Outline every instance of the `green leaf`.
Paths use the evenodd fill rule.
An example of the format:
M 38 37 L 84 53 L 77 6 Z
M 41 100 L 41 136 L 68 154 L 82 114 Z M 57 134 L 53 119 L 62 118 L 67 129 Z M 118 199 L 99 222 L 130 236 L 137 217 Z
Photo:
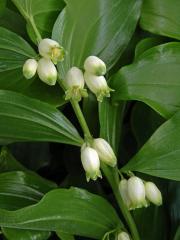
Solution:
M 0 173 L 12 171 L 19 170 L 23 171 L 27 170 L 24 166 L 15 159 L 8 149 L 9 148 L 3 147 L 2 148 L 0 154 Z
M 110 99 L 104 99 L 102 103 L 99 103 L 99 110 L 100 130 L 100 135 L 101 137 L 106 139 L 112 147 L 117 154 L 118 152 L 119 145 L 120 143 L 121 131 L 122 121 L 124 109 L 124 103 L 114 104 L 115 105 L 112 104 Z
M 7 239 L 8 240 L 45 240 L 49 239 L 50 235 L 50 232 L 36 231 L 23 230 L 19 229 L 2 228 L 2 232 L 3 234 Z
M 25 18 L 27 21 L 27 28 L 29 35 L 34 42 L 36 42 L 36 37 L 31 23 L 33 22 L 36 26 L 42 36 L 42 38 L 49 37 L 51 36 L 51 32 L 55 21 L 59 13 L 64 7 L 65 5 L 63 0 L 45 0 L 47 1 L 41 0 L 35 0 L 37 1 L 29 0 L 12 0 L 12 1 L 16 6 L 21 13 Z
M 128 0 L 124 1 L 110 0 L 112 1 L 96 0 L 87 1 L 81 0 L 66 0 L 67 5 L 58 18 L 53 29 L 52 38 L 58 41 L 65 49 L 67 53 L 64 61 L 59 66 L 60 73 L 63 79 L 67 71 L 71 66 L 83 67 L 83 64 L 86 57 L 90 55 L 96 55 L 106 62 L 108 69 L 109 69 L 116 63 L 129 41 L 135 29 L 139 17 L 142 0 Z
M 140 150 L 121 170 L 125 172 L 130 170 L 132 171 L 136 171 L 159 177 L 164 178 L 180 181 L 180 173 L 179 175 L 180 167 L 180 160 L 179 162 L 180 154 L 180 135 L 176 133 L 180 132 L 180 110 L 173 117 L 158 128 L 158 129 L 145 144 Z
M 142 55 L 145 51 L 151 48 L 161 44 L 165 42 L 165 39 L 161 37 L 157 37 L 159 36 L 155 37 L 151 37 L 145 38 L 138 42 L 137 46 L 136 44 L 135 53 L 135 60 L 138 60 L 138 57 Z
M 9 91 L 4 90 L 0 90 L 0 106 L 1 104 L 0 113 L 0 136 L 1 142 L 34 141 L 48 141 L 57 142 L 75 145 L 80 146 L 83 142 L 76 129 L 60 111 L 50 105 L 23 95 Z
M 15 211 L 8 211 L 0 208 L 0 213 L 1 217 L 0 222 L 1 227 L 11 227 L 15 228 L 28 229 L 50 231 L 59 231 L 70 234 L 91 237 L 89 238 L 101 239 L 106 232 L 110 230 L 114 229 L 120 224 L 119 219 L 115 211 L 109 203 L 104 199 L 96 195 L 90 193 L 86 191 L 75 188 L 72 188 L 68 190 L 64 189 L 60 189 L 54 190 L 46 194 L 41 201 L 37 204 L 23 208 L 19 210 Z
M 180 226 L 179 226 L 175 235 L 174 240 L 179 240 L 180 238 Z
M 55 183 L 48 181 L 34 173 L 29 171 L 25 172 L 19 171 L 14 171 L 16 172 L 11 172 L 1 173 L 0 176 L 0 208 L 6 209 L 9 210 L 14 210 L 19 209 L 23 207 L 37 203 L 44 195 L 44 194 L 53 189 L 57 187 Z
M 111 79 L 111 87 L 116 90 L 113 96 L 113 101 L 128 100 L 136 100 L 141 101 L 147 104 L 164 117 L 167 118 L 171 117 L 175 112 L 179 110 L 180 102 L 180 70 L 179 66 L 180 62 L 180 43 L 167 43 L 150 49 L 146 51 L 132 64 L 124 67 L 120 69 L 118 73 L 114 75 L 113 79 Z
M 63 233 L 59 231 L 56 232 L 56 233 L 61 240 L 75 240 L 74 236 L 72 235 L 66 234 L 68 233 Z
M 64 101 L 63 93 L 59 86 L 50 87 L 46 85 L 39 80 L 37 76 L 34 78 L 28 80 L 23 77 L 22 70 L 23 65 L 25 61 L 29 58 L 36 58 L 37 55 L 30 45 L 22 38 L 18 35 L 0 26 L 0 89 L 10 90 L 23 93 L 32 97 L 37 98 L 44 101 L 57 106 L 64 104 L 65 100 Z
M 145 0 L 143 4 L 141 17 L 140 24 L 143 29 L 153 33 L 173 38 L 180 39 L 180 23 L 179 25 L 180 19 L 179 11 L 180 7 L 180 1 L 178 0 L 174 0 L 172 4 L 172 0 Z

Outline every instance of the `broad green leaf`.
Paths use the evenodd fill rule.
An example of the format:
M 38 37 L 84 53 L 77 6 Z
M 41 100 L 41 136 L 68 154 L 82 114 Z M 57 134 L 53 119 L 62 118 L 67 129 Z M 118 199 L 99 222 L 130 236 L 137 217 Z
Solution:
M 22 70 L 23 65 L 25 61 L 29 58 L 35 58 L 38 56 L 32 48 L 25 40 L 15 33 L 8 30 L 0 26 L 0 89 L 10 90 L 14 91 L 21 92 L 34 98 L 37 98 L 44 101 L 57 106 L 65 103 L 62 91 L 59 86 L 51 87 L 47 86 L 39 80 L 37 76 L 34 78 L 28 80 L 23 77 Z
M 159 177 L 164 178 L 180 181 L 180 160 L 179 162 L 180 154 L 180 135 L 176 133 L 180 132 L 180 110 L 169 120 L 159 127 L 155 133 L 151 137 L 140 150 L 121 170 L 125 172 L 130 170 L 132 171 L 136 171 Z
M 14 172 L 9 172 L 1 173 L 0 176 L 0 208 L 6 209 L 9 210 L 14 210 L 19 209 L 23 207 L 37 203 L 44 195 L 44 194 L 53 189 L 57 187 L 54 183 L 47 180 L 29 171 L 25 172 L 19 171 L 12 171 Z
M 173 2 L 170 0 L 145 0 L 143 4 L 141 17 L 140 22 L 140 24 L 143 29 L 156 34 L 166 36 L 173 38 L 180 39 L 180 24 L 179 26 L 180 18 L 179 12 L 180 8 L 180 1 L 178 0 L 173 0 Z
M 100 130 L 100 136 L 106 139 L 110 144 L 116 153 L 118 153 L 118 148 L 120 143 L 121 131 L 122 122 L 124 109 L 124 103 L 112 104 L 110 99 L 104 99 L 102 103 L 99 104 L 99 110 Z
M 135 53 L 135 60 L 138 60 L 138 57 L 142 55 L 145 51 L 151 48 L 161 44 L 165 42 L 165 39 L 161 37 L 147 37 L 149 38 L 145 38 L 138 42 L 137 46 L 136 44 Z
M 62 113 L 55 108 L 50 105 L 23 95 L 9 91 L 4 90 L 0 90 L 0 106 L 1 104 L 0 113 L 0 136 L 1 142 L 35 141 L 48 141 L 64 143 L 69 144 L 76 145 L 80 146 L 83 141 L 75 128 Z
M 6 147 L 2 147 L 0 154 L 0 173 L 6 172 L 19 170 L 23 171 L 27 170 L 22 164 L 17 161 Z
M 1 0 L 0 3 L 0 17 L 2 15 L 6 7 L 6 0 Z
M 175 112 L 179 110 L 180 102 L 180 70 L 179 66 L 180 62 L 180 43 L 167 43 L 150 49 L 146 51 L 132 64 L 128 66 L 122 67 L 119 71 L 111 80 L 111 87 L 116 90 L 113 96 L 113 101 L 126 100 L 136 100 L 141 101 L 147 104 L 164 117 L 167 118 L 171 117 Z
M 179 226 L 175 235 L 174 240 L 179 240 L 180 238 L 180 226 Z
M 32 22 L 35 24 L 38 30 L 42 36 L 42 38 L 49 37 L 51 36 L 51 32 L 55 21 L 59 13 L 64 7 L 65 5 L 63 0 L 45 0 L 47 1 L 41 0 L 35 0 L 37 1 L 31 0 L 12 0 L 12 1 L 16 6 L 20 12 L 25 18 L 27 21 L 27 28 L 29 35 L 34 42 L 36 42 L 36 37 L 34 31 L 32 27 Z
M 52 38 L 58 41 L 65 49 L 67 53 L 64 61 L 59 66 L 59 70 L 63 79 L 67 71 L 71 66 L 83 67 L 83 64 L 86 57 L 90 55 L 96 55 L 106 62 L 108 69 L 110 69 L 120 57 L 120 56 L 127 45 L 134 31 L 140 15 L 140 11 L 142 0 L 128 0 L 124 1 L 110 0 L 93 0 L 89 1 L 79 0 L 66 0 L 67 4 L 65 8 L 60 14 L 55 24 L 52 35 Z
M 37 204 L 30 206 L 14 211 L 8 211 L 0 208 L 0 216 L 1 214 L 0 225 L 2 227 L 8 227 L 26 229 L 40 230 L 49 231 L 59 231 L 70 234 L 84 236 L 97 239 L 101 239 L 106 232 L 111 230 L 117 228 L 121 223 L 115 211 L 109 203 L 104 199 L 96 195 L 90 193 L 86 191 L 75 188 L 68 189 L 70 190 L 63 189 L 59 189 L 51 191 L 45 195 L 41 201 Z
M 23 230 L 19 229 L 2 228 L 2 232 L 3 234 L 7 239 L 8 240 L 45 240 L 49 239 L 50 236 L 50 232 L 36 231 Z

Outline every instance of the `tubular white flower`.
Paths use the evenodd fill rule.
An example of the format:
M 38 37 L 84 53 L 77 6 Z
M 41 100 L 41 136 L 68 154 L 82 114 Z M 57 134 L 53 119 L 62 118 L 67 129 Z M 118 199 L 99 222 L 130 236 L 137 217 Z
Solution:
M 64 51 L 63 47 L 59 45 L 59 43 L 51 39 L 46 38 L 41 40 L 38 46 L 38 49 L 41 56 L 45 58 L 50 59 L 52 60 L 54 64 L 57 64 L 58 61 L 63 61 L 64 59 Z
M 124 179 L 120 181 L 119 184 L 119 191 L 121 196 L 124 203 L 128 208 L 129 210 L 131 209 L 131 205 L 132 203 L 129 196 L 128 191 L 128 181 L 125 179 Z
M 145 189 L 146 197 L 149 201 L 158 206 L 162 205 L 162 196 L 160 191 L 157 187 L 153 182 L 146 182 L 145 185 Z
M 26 60 L 26 61 L 23 66 L 23 74 L 26 79 L 29 79 L 33 77 L 36 73 L 38 65 L 37 61 L 34 59 L 30 59 Z
M 90 74 L 92 73 L 85 72 L 84 77 L 86 83 L 88 87 L 96 96 L 98 101 L 102 102 L 104 96 L 105 97 L 110 97 L 110 91 L 114 91 L 108 87 L 106 79 L 105 80 L 104 76 L 97 76 Z
M 130 237 L 128 233 L 126 232 L 120 232 L 118 235 L 117 240 L 130 240 Z
M 66 100 L 73 99 L 80 101 L 82 97 L 87 97 L 88 95 L 86 89 L 84 89 L 84 85 L 85 83 L 83 73 L 80 69 L 76 67 L 72 67 L 67 73 L 65 79 L 65 84 L 67 88 L 66 95 Z
M 47 84 L 53 86 L 51 85 L 55 85 L 57 78 L 57 72 L 56 68 L 52 62 L 51 60 L 43 58 L 41 58 L 38 63 L 37 72 L 40 79 Z
M 100 167 L 100 161 L 97 152 L 92 148 L 85 145 L 87 144 L 83 144 L 82 148 L 81 149 L 81 161 L 84 169 L 86 173 L 86 178 L 88 182 L 90 179 L 95 180 L 99 177 L 103 177 L 101 176 Z
M 101 76 L 106 74 L 106 66 L 104 62 L 99 58 L 95 56 L 90 56 L 87 58 L 86 59 L 84 63 L 84 67 L 85 71 L 86 71 L 92 74 L 97 76 Z
M 139 208 L 144 207 L 142 206 L 147 206 L 147 203 L 145 197 L 145 187 L 143 181 L 138 177 L 134 176 L 130 178 L 129 177 L 128 184 L 128 191 L 129 197 L 132 203 L 132 209 Z
M 115 155 L 113 150 L 108 142 L 101 138 L 96 138 L 98 139 L 94 139 L 92 145 L 93 147 L 97 152 L 101 161 L 112 167 L 114 167 L 117 163 L 117 159 Z

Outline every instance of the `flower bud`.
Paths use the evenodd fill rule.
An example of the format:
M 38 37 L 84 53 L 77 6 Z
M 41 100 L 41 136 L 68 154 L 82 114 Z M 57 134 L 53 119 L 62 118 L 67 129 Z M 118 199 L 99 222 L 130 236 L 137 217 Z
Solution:
M 106 74 L 106 66 L 104 62 L 99 58 L 95 56 L 90 56 L 87 58 L 86 59 L 84 63 L 84 67 L 85 71 L 91 73 L 92 75 L 101 76 Z
M 88 96 L 87 91 L 88 90 L 84 89 L 84 85 L 85 83 L 83 73 L 80 69 L 76 67 L 73 67 L 67 72 L 65 80 L 65 84 L 67 88 L 66 95 L 66 100 L 73 99 L 77 101 L 80 101 L 82 97 L 86 97 Z
M 90 73 L 86 72 L 85 71 L 84 78 L 86 83 L 88 87 L 96 96 L 98 101 L 102 102 L 103 98 L 106 97 L 110 97 L 110 91 L 114 91 L 108 87 L 106 80 L 104 77 L 105 76 L 95 76 Z
M 49 59 L 51 59 L 54 64 L 57 64 L 58 61 L 63 61 L 64 59 L 64 55 L 65 53 L 63 47 L 60 46 L 59 43 L 51 39 L 46 38 L 41 40 L 38 46 L 39 52 L 42 57 Z
M 90 179 L 95 180 L 99 177 L 101 178 L 100 165 L 100 161 L 97 152 L 92 148 L 85 145 L 87 144 L 83 144 L 82 148 L 81 149 L 81 160 L 83 167 L 86 172 L 86 178 L 88 182 Z
M 94 139 L 92 145 L 95 150 L 96 150 L 101 161 L 112 167 L 114 167 L 116 165 L 117 161 L 117 159 L 115 155 L 113 150 L 108 142 L 101 138 L 96 138 L 98 139 Z
M 131 209 L 131 203 L 132 205 L 128 192 L 128 181 L 125 179 L 124 179 L 120 181 L 119 184 L 119 191 L 122 199 L 125 205 L 126 205 L 129 210 Z
M 57 72 L 56 68 L 53 63 L 49 59 L 41 58 L 38 63 L 38 65 L 37 72 L 40 79 L 47 84 L 53 86 L 51 85 L 55 85 L 57 78 Z
M 36 60 L 34 59 L 30 59 L 26 60 L 26 61 L 23 66 L 23 74 L 26 79 L 29 79 L 33 77 L 36 73 L 38 64 Z
M 129 197 L 132 203 L 132 209 L 139 208 L 144 207 L 142 206 L 147 206 L 147 202 L 145 198 L 145 189 L 143 181 L 138 177 L 134 176 L 130 178 L 129 177 L 128 184 L 128 191 Z
M 117 240 L 130 240 L 130 237 L 128 233 L 126 232 L 120 232 L 118 235 Z
M 145 185 L 145 191 L 147 199 L 151 202 L 158 206 L 162 205 L 162 196 L 160 191 L 157 187 L 153 182 L 146 182 Z

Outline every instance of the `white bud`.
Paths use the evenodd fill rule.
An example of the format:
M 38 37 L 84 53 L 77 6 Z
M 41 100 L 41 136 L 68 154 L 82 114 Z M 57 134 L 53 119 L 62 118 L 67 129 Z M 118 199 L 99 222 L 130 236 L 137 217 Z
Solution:
M 117 163 L 117 159 L 115 155 L 113 150 L 108 142 L 101 138 L 96 138 L 98 139 L 94 139 L 92 145 L 93 147 L 97 152 L 101 161 L 112 167 L 114 167 Z
M 130 240 L 130 237 L 128 233 L 126 232 L 122 232 L 118 234 L 117 240 Z
M 37 72 L 40 79 L 47 84 L 53 86 L 51 85 L 55 85 L 57 78 L 57 72 L 56 68 L 52 62 L 51 60 L 43 58 L 41 58 L 38 63 L 38 65 Z
M 128 191 L 129 197 L 132 203 L 132 209 L 139 208 L 144 207 L 142 206 L 147 206 L 147 203 L 145 197 L 145 187 L 143 181 L 138 177 L 134 176 L 130 178 L 129 177 L 128 184 Z
M 87 144 L 83 144 L 82 148 L 81 149 L 81 161 L 84 169 L 86 173 L 86 177 L 88 182 L 90 179 L 95 180 L 99 177 L 103 177 L 101 176 L 100 167 L 100 161 L 97 152 L 92 148 L 85 145 Z
M 157 187 L 153 182 L 146 182 L 145 185 L 145 191 L 147 199 L 151 202 L 158 206 L 162 205 L 162 196 L 160 191 Z
M 30 59 L 26 60 L 26 61 L 23 66 L 23 74 L 26 79 L 29 79 L 33 77 L 36 73 L 38 64 L 36 60 L 34 59 Z
M 85 71 L 84 78 L 86 83 L 88 87 L 96 96 L 98 101 L 102 102 L 104 96 L 105 97 L 110 97 L 110 91 L 114 91 L 108 87 L 106 79 L 105 80 L 104 76 L 96 76 L 90 73 L 86 72 Z
M 128 192 L 128 181 L 125 179 L 124 179 L 120 181 L 119 184 L 119 191 L 121 196 L 124 203 L 128 208 L 130 211 L 131 207 L 131 203 L 132 205 Z
M 87 91 L 88 90 L 84 89 L 84 85 L 85 83 L 83 73 L 80 69 L 76 67 L 72 67 L 67 73 L 65 79 L 65 84 L 67 88 L 66 95 L 66 100 L 72 99 L 71 98 L 75 100 L 80 101 L 82 97 L 86 97 L 88 96 Z
M 90 56 L 87 58 L 86 59 L 84 63 L 84 67 L 85 71 L 86 71 L 92 74 L 97 76 L 101 76 L 106 74 L 106 66 L 104 62 L 99 58 L 95 56 Z
M 41 40 L 38 46 L 38 49 L 41 56 L 45 58 L 50 59 L 52 60 L 54 64 L 57 64 L 58 61 L 63 61 L 64 57 L 64 51 L 63 47 L 60 46 L 59 43 L 51 39 L 46 38 Z

